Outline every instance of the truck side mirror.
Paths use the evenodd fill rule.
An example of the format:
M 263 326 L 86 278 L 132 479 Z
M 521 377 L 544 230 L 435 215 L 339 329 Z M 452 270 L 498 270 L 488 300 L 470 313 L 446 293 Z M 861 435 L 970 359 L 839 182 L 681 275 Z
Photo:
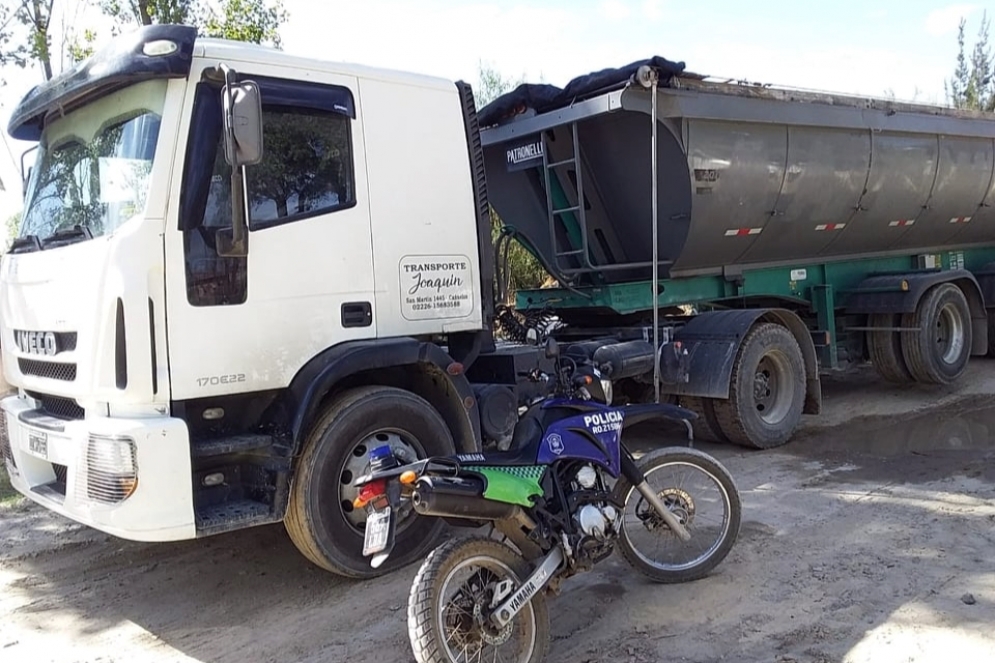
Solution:
M 226 83 L 223 104 L 225 124 L 226 150 L 226 159 L 233 168 L 260 163 L 263 153 L 263 131 L 261 97 L 258 85 L 252 81 L 246 81 L 236 84 Z
M 216 235 L 217 254 L 222 257 L 246 257 L 248 252 L 248 234 L 245 189 L 244 166 L 260 163 L 263 155 L 263 130 L 261 96 L 258 84 L 252 81 L 235 82 L 235 73 L 222 64 L 219 68 L 224 74 L 225 83 L 222 92 L 223 119 L 226 159 L 231 168 L 232 227 L 219 229 Z

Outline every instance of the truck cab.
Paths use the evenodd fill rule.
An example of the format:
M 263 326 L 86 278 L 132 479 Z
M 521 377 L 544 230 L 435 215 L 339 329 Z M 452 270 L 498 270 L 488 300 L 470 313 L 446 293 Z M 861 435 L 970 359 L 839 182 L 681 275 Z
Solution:
M 39 143 L 18 235 L 0 267 L 0 345 L 5 376 L 17 392 L 0 403 L 5 431 L 3 453 L 14 488 L 49 509 L 122 538 L 149 541 L 180 540 L 283 519 L 293 511 L 293 540 L 319 565 L 351 576 L 374 572 L 361 558 L 363 515 L 352 508 L 348 478 L 360 471 L 371 440 L 386 440 L 414 457 L 479 447 L 479 421 L 470 383 L 453 367 L 488 327 L 490 274 L 481 270 L 480 228 L 489 223 L 473 167 L 473 105 L 468 86 L 419 75 L 298 58 L 266 47 L 198 38 L 194 27 L 150 26 L 116 38 L 88 61 L 28 93 L 10 120 L 10 135 Z M 247 90 L 256 95 L 253 120 L 261 132 L 261 151 L 249 163 L 238 161 L 232 139 L 247 120 L 238 108 Z M 415 523 L 404 537 L 428 542 L 441 525 Z M 415 545 L 395 563 L 405 564 L 423 548 Z M 319 464 L 298 472 L 302 456 Z

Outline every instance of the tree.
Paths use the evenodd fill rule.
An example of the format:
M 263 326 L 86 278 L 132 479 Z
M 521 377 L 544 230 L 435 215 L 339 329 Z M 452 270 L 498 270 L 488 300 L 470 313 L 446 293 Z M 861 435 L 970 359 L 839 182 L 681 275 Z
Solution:
M 49 30 L 55 0 L 20 0 L 16 5 L 13 12 L 19 23 L 29 29 L 26 44 L 22 43 L 10 51 L 10 55 L 14 58 L 16 63 L 23 67 L 29 59 L 37 61 L 42 67 L 43 73 L 46 80 L 52 79 L 53 73 L 51 50 L 51 38 Z
M 225 0 L 218 12 L 212 9 L 204 25 L 204 34 L 208 36 L 261 44 L 269 44 L 280 49 L 281 43 L 278 30 L 281 24 L 287 20 L 288 13 L 279 1 L 269 5 L 265 0 Z
M 989 44 L 989 32 L 990 22 L 985 11 L 982 17 L 976 41 L 969 57 L 965 54 L 965 34 L 966 20 L 961 18 L 958 31 L 958 55 L 953 77 L 945 82 L 945 88 L 949 104 L 957 108 L 970 110 L 995 111 L 995 79 L 993 79 L 993 57 Z
M 136 25 L 171 24 L 197 25 L 204 36 L 271 45 L 280 47 L 279 27 L 288 19 L 288 13 L 283 7 L 281 0 L 100 0 L 100 7 L 103 12 L 114 19 L 117 25 L 115 32 Z

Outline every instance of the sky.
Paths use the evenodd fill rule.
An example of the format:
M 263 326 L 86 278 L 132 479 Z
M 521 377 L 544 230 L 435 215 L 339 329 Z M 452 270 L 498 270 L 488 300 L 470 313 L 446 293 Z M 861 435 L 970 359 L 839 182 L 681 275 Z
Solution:
M 967 49 L 973 45 L 984 9 L 995 10 L 995 4 L 945 2 L 941 0 L 775 0 L 690 2 L 683 0 L 283 0 L 290 17 L 280 31 L 284 50 L 299 55 L 412 71 L 477 83 L 481 63 L 507 77 L 562 85 L 575 76 L 657 55 L 686 64 L 688 70 L 701 74 L 777 85 L 876 96 L 893 92 L 897 97 L 933 103 L 945 102 L 944 81 L 951 76 L 956 63 L 958 22 L 967 18 Z M 8 190 L 0 193 L 0 219 L 11 215 L 20 205 L 19 157 L 28 144 L 0 145 L 0 178 Z M 4 69 L 7 85 L 0 89 L 0 124 L 5 130 L 10 112 L 21 96 L 42 79 L 38 69 Z M 54 23 L 70 25 L 93 24 L 101 19 L 83 3 L 66 1 L 72 15 Z

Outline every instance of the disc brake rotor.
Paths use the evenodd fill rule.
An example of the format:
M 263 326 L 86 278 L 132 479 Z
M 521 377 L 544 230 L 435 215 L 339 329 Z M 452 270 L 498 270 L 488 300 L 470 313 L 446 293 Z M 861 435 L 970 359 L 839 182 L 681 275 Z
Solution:
M 689 493 L 678 488 L 668 488 L 657 493 L 663 503 L 682 525 L 689 526 L 693 521 L 695 513 L 694 501 Z M 653 507 L 641 499 L 640 506 L 645 504 L 645 508 L 640 512 L 637 506 L 636 515 L 648 530 L 653 530 L 666 526 L 663 520 Z

